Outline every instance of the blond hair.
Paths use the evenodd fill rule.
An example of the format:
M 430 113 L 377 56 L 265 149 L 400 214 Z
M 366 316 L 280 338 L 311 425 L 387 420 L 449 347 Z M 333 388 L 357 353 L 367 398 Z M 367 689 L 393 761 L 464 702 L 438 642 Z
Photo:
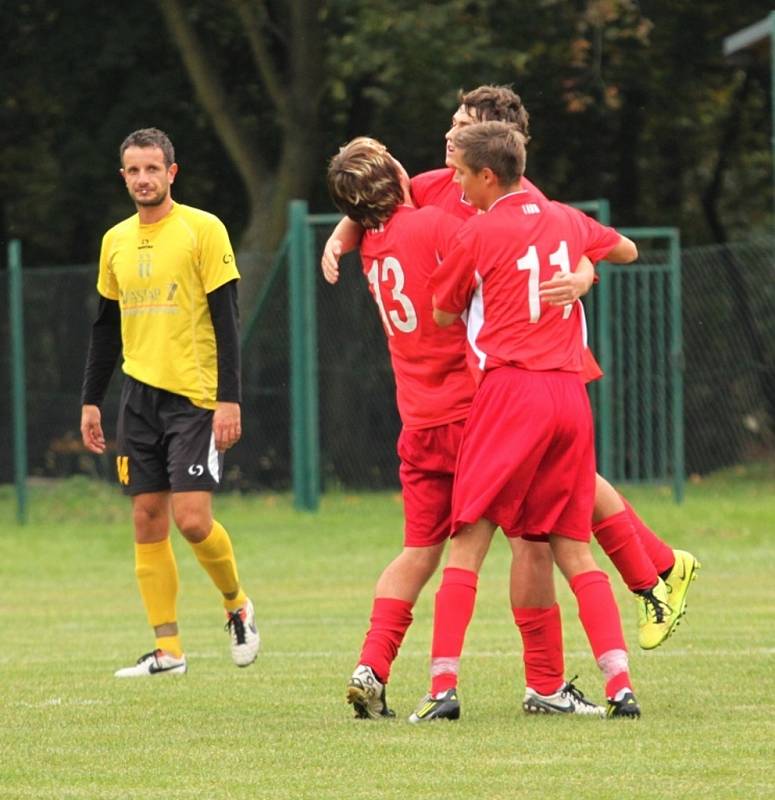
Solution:
M 398 165 L 382 143 L 370 137 L 357 137 L 342 147 L 330 161 L 327 174 L 328 189 L 334 203 L 340 211 L 366 228 L 376 228 L 391 216 L 396 207 L 404 201 L 404 194 Z

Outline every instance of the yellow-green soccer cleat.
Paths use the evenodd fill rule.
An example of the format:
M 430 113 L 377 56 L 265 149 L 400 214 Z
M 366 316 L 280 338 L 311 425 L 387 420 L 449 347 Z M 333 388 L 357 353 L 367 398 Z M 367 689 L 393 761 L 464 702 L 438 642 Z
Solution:
M 701 566 L 700 562 L 690 552 L 674 549 L 675 563 L 665 580 L 668 592 L 668 601 L 676 616 L 676 626 L 679 620 L 686 612 L 686 597 L 690 586 Z
M 639 644 L 642 649 L 654 649 L 670 636 L 679 619 L 679 615 L 675 613 L 669 602 L 669 591 L 664 581 L 660 578 L 658 582 L 652 589 L 642 590 L 636 593 L 636 601 L 638 605 Z

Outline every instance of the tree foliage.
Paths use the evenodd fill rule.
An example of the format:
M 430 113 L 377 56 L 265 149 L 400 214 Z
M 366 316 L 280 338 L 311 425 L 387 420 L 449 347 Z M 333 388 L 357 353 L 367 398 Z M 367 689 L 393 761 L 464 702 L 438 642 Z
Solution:
M 123 7 L 65 0 L 53 6 L 43 0 L 28 0 L 0 22 L 7 46 L 0 57 L 0 74 L 7 89 L 0 112 L 0 191 L 3 237 L 22 237 L 28 263 L 93 261 L 103 230 L 130 210 L 116 171 L 118 142 L 133 128 L 155 124 L 170 132 L 182 167 L 175 196 L 223 216 L 247 257 L 242 266 L 259 285 L 263 261 L 250 255 L 274 249 L 284 228 L 287 200 L 305 196 L 318 211 L 331 209 L 324 188 L 325 161 L 345 139 L 365 132 L 382 138 L 413 172 L 440 165 L 444 135 L 458 90 L 486 82 L 513 84 L 531 112 L 530 174 L 549 195 L 568 200 L 604 196 L 611 199 L 617 224 L 677 224 L 687 241 L 702 242 L 765 225 L 770 219 L 769 69 L 766 57 L 746 65 L 747 89 L 741 101 L 742 68 L 723 60 L 722 37 L 767 15 L 768 2 L 748 2 L 744 8 L 716 0 L 700 4 L 684 0 L 621 0 L 535 1 L 456 0 L 419 4 L 403 0 L 190 0 L 141 0 Z M 739 124 L 736 138 L 724 137 L 732 114 Z

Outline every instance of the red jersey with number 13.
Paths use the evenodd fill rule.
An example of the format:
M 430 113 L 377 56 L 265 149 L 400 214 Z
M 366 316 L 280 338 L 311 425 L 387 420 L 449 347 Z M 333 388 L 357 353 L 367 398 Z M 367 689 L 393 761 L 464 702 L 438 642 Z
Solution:
M 434 274 L 431 283 L 438 309 L 457 314 L 468 308 L 468 339 L 481 372 L 503 365 L 511 365 L 535 371 L 554 370 L 578 372 L 582 370 L 586 336 L 583 308 L 579 301 L 564 307 L 551 306 L 539 299 L 539 283 L 549 280 L 557 270 L 571 271 L 585 253 L 593 262 L 603 258 L 619 241 L 619 234 L 570 206 L 548 200 L 538 193 L 523 189 L 500 197 L 486 213 L 471 218 L 460 229 L 455 246 Z
M 377 305 L 387 337 L 396 384 L 398 409 L 404 428 L 412 429 L 433 427 L 466 418 L 469 410 L 475 387 L 465 359 L 466 330 L 461 320 L 442 330 L 432 319 L 432 298 L 428 281 L 444 254 L 450 250 L 461 224 L 460 220 L 433 206 L 421 209 L 401 205 L 382 227 L 365 231 L 360 248 L 363 270 Z

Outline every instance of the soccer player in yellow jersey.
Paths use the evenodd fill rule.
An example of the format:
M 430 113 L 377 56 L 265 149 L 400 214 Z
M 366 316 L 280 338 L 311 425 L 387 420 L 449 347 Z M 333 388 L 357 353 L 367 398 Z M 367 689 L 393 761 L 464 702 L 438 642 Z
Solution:
M 122 351 L 124 376 L 117 427 L 117 472 L 123 491 L 131 497 L 135 536 L 135 572 L 148 619 L 155 633 L 155 648 L 132 665 L 115 672 L 117 678 L 183 674 L 187 668 L 177 623 L 178 572 L 169 536 L 170 516 L 223 597 L 234 662 L 242 668 L 254 662 L 260 645 L 253 605 L 241 586 L 230 536 L 212 516 L 212 493 L 222 477 L 223 452 L 236 443 L 241 436 L 241 394 L 237 299 L 239 275 L 226 228 L 215 215 L 173 202 L 170 189 L 178 170 L 172 143 L 162 131 L 150 127 L 131 133 L 120 146 L 121 174 L 138 213 L 112 227 L 103 237 L 98 276 L 99 310 L 92 328 L 82 392 L 81 432 L 85 446 L 95 454 L 106 451 L 100 408 L 117 360 Z

